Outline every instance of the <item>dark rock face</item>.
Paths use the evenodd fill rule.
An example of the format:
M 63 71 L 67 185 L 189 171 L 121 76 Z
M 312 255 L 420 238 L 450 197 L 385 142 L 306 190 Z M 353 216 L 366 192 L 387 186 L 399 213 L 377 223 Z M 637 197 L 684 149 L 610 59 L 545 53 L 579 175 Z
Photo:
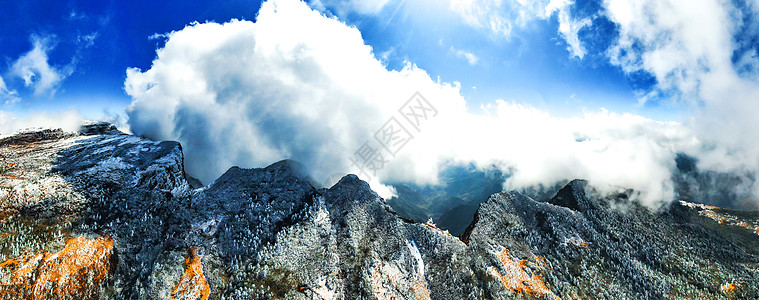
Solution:
M 292 161 L 282 161 L 261 169 L 242 169 L 234 166 L 208 187 L 194 194 L 191 199 L 192 213 L 201 224 L 212 223 L 217 228 L 214 243 L 218 246 L 220 258 L 230 261 L 245 259 L 257 260 L 255 256 L 263 245 L 273 243 L 276 234 L 284 228 L 291 226 L 304 218 L 306 208 L 311 205 L 318 194 L 314 187 L 309 183 L 307 176 L 300 164 Z
M 86 124 L 82 126 L 78 132 L 79 134 L 84 136 L 95 135 L 109 135 L 122 133 L 114 125 L 106 122 L 96 122 L 94 123 Z
M 60 129 L 43 129 L 45 130 L 35 131 L 23 132 L 6 138 L 0 139 L 0 147 L 4 146 L 13 145 L 24 145 L 33 143 L 37 142 L 52 141 L 74 136 L 76 134 L 67 133 Z
M 347 175 L 329 189 L 317 188 L 301 164 L 285 160 L 261 169 L 232 168 L 206 187 L 192 188 L 183 170 L 181 146 L 174 142 L 155 142 L 107 130 L 86 129 L 86 136 L 73 135 L 55 139 L 40 139 L 21 146 L 26 137 L 0 147 L 0 175 L 0 232 L 10 237 L 0 241 L 0 288 L 0 298 L 23 294 L 30 282 L 43 288 L 52 275 L 30 281 L 11 274 L 25 274 L 37 253 L 52 261 L 37 268 L 41 274 L 63 274 L 50 253 L 85 254 L 105 259 L 93 260 L 70 285 L 62 281 L 57 286 L 73 287 L 75 292 L 59 291 L 58 299 L 75 299 L 79 294 L 108 299 L 528 299 L 561 299 L 759 298 L 759 231 L 758 216 L 676 202 L 668 209 L 655 213 L 628 198 L 626 194 L 602 196 L 584 181 L 572 181 L 547 202 L 539 202 L 517 192 L 496 193 L 478 207 L 474 220 L 460 239 L 429 224 L 400 219 L 386 202 L 354 175 Z M 87 251 L 71 248 L 85 244 Z
M 555 205 L 568 208 L 572 210 L 581 212 L 591 208 L 593 203 L 588 199 L 586 197 L 585 189 L 587 186 L 587 182 L 583 180 L 574 180 L 560 190 L 558 192 L 555 197 L 554 197 L 547 202 Z

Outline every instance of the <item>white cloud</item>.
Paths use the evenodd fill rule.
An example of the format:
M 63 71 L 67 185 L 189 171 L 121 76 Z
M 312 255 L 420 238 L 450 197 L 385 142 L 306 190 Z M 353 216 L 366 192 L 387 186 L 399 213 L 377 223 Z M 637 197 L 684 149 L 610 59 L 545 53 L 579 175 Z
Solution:
M 84 122 L 83 116 L 77 110 L 72 110 L 53 112 L 39 112 L 21 116 L 7 111 L 0 110 L 0 137 L 7 136 L 17 132 L 29 129 L 50 129 L 60 128 L 68 132 L 76 132 Z
M 380 12 L 390 0 L 350 0 L 346 1 L 342 0 L 310 0 L 310 5 L 320 10 L 325 10 L 325 6 L 334 7 L 338 15 L 344 15 L 348 12 L 356 12 L 362 14 L 375 14 Z
M 605 111 L 589 112 L 580 118 L 558 118 L 532 107 L 501 101 L 485 106 L 483 115 L 469 113 L 458 83 L 449 84 L 432 79 L 426 72 L 411 64 L 398 71 L 388 71 L 364 43 L 358 30 L 310 9 L 306 4 L 296 0 L 273 0 L 263 3 L 256 23 L 246 21 L 194 24 L 167 35 L 167 41 L 148 70 L 128 69 L 125 90 L 134 100 L 127 111 L 132 132 L 158 139 L 175 139 L 183 144 L 188 172 L 208 183 L 231 166 L 260 167 L 280 159 L 293 158 L 306 164 L 318 180 L 339 172 L 359 172 L 348 160 L 366 142 L 373 142 L 373 134 L 391 117 L 402 119 L 398 110 L 414 92 L 419 91 L 440 113 L 426 122 L 419 132 L 410 129 L 415 137 L 377 175 L 382 181 L 395 180 L 435 183 L 441 163 L 472 162 L 482 166 L 496 164 L 513 175 L 506 184 L 509 189 L 537 184 L 552 184 L 558 179 L 587 178 L 597 184 L 630 187 L 643 191 L 642 199 L 651 204 L 673 197 L 670 176 L 675 152 L 699 147 L 686 128 L 676 123 L 657 122 L 635 115 L 610 113 Z M 386 197 L 390 193 L 374 180 L 371 185 Z
M 81 20 L 87 18 L 87 17 L 84 13 L 78 12 L 74 10 L 71 10 L 68 16 L 68 19 L 71 20 Z
M 513 25 L 512 15 L 506 15 L 502 14 L 505 8 L 500 0 L 450 0 L 450 9 L 459 14 L 463 19 L 465 23 L 475 27 L 486 28 L 497 34 L 505 36 L 509 36 L 511 32 Z
M 5 82 L 1 76 L 0 79 L 0 101 L 4 103 L 6 105 L 11 105 L 19 101 L 21 99 L 17 96 L 17 92 L 14 90 L 9 90 Z
M 34 88 L 34 96 L 47 95 L 53 95 L 61 81 L 73 71 L 69 68 L 63 68 L 67 70 L 59 70 L 49 65 L 47 52 L 53 48 L 51 38 L 47 37 L 41 37 L 32 35 L 31 39 L 33 44 L 33 49 L 19 57 L 11 66 L 11 74 L 24 80 L 25 86 Z
M 652 74 L 658 79 L 660 89 L 675 89 L 687 94 L 697 93 L 703 75 L 722 73 L 728 78 L 734 76 L 730 59 L 733 44 L 731 30 L 734 25 L 730 16 L 731 8 L 722 1 L 716 0 L 701 1 L 697 3 L 678 1 L 644 1 L 610 0 L 604 2 L 607 15 L 613 21 L 618 24 L 620 37 L 617 42 L 610 50 L 611 61 L 629 72 L 642 70 Z
M 3 79 L 2 78 L 1 76 L 0 79 L 0 92 L 5 93 L 9 92 L 7 91 L 7 87 Z
M 364 13 L 376 13 L 380 11 L 390 0 L 350 0 L 349 3 L 358 11 Z
M 551 16 L 554 12 L 559 11 L 561 11 L 565 9 L 569 6 L 573 4 L 573 1 L 567 0 L 550 0 L 550 2 L 549 3 L 545 5 L 545 10 L 544 8 L 545 15 L 544 15 L 546 18 Z
M 448 0 L 449 9 L 459 15 L 464 23 L 470 26 L 488 31 L 499 37 L 509 37 L 515 27 L 523 27 L 529 22 L 538 19 L 543 20 L 551 18 L 555 13 L 558 17 L 559 25 L 558 32 L 567 45 L 567 49 L 570 55 L 582 59 L 586 52 L 578 36 L 578 32 L 583 28 L 591 26 L 592 22 L 590 18 L 576 19 L 571 16 L 569 8 L 575 2 L 568 0 L 540 0 L 536 1 L 516 0 Z M 340 1 L 334 0 L 309 0 L 310 6 L 320 11 L 326 12 L 328 7 L 337 15 L 342 17 L 351 12 L 367 15 L 371 14 L 376 15 L 391 1 L 387 0 L 373 0 L 369 1 L 363 0 Z M 426 6 L 437 5 L 441 3 L 435 2 Z M 467 58 L 471 62 L 470 57 L 474 57 L 470 52 Z M 396 9 L 400 9 L 401 5 Z
M 559 27 L 558 31 L 567 44 L 567 51 L 573 56 L 582 59 L 586 52 L 578 36 L 578 32 L 583 28 L 592 26 L 592 22 L 589 18 L 585 18 L 578 20 L 573 19 L 570 15 L 568 7 L 571 3 L 564 1 L 562 6 L 551 6 L 557 0 L 553 0 L 546 8 L 547 15 L 551 15 L 548 12 L 558 11 Z
M 77 37 L 77 41 L 80 47 L 82 48 L 86 48 L 90 47 L 94 44 L 96 39 L 98 38 L 99 34 L 98 32 L 92 32 L 92 33 L 85 35 L 80 35 Z
M 453 47 L 450 47 L 450 51 L 457 56 L 467 60 L 468 63 L 473 66 L 477 64 L 479 60 L 479 58 L 474 54 L 468 51 L 457 49 Z
M 687 125 L 704 147 L 693 150 L 692 155 L 700 156 L 699 168 L 744 175 L 745 188 L 752 190 L 755 196 L 759 195 L 759 187 L 755 179 L 759 172 L 759 136 L 755 133 L 759 125 L 759 77 L 756 71 L 759 67 L 753 48 L 741 53 L 739 49 L 745 38 L 759 34 L 759 29 L 753 24 L 744 24 L 743 16 L 757 12 L 742 11 L 735 7 L 733 2 L 710 0 L 694 2 L 667 0 L 644 1 L 608 0 L 603 3 L 607 14 L 619 27 L 619 38 L 609 52 L 612 63 L 616 64 L 628 72 L 643 71 L 652 74 L 658 83 L 653 93 L 663 95 L 672 94 L 679 103 L 691 105 L 696 112 Z M 748 2 L 747 6 L 756 10 L 756 2 Z
M 592 22 L 589 18 L 577 19 L 572 17 L 569 8 L 575 2 L 568 0 L 544 0 L 536 1 L 514 0 L 450 0 L 450 9 L 459 14 L 466 24 L 475 27 L 489 29 L 493 34 L 509 37 L 514 26 L 525 26 L 528 22 L 538 19 L 545 20 L 557 13 L 559 25 L 558 32 L 567 44 L 567 49 L 570 55 L 582 59 L 586 52 L 578 36 L 578 32 L 583 28 L 591 26 Z

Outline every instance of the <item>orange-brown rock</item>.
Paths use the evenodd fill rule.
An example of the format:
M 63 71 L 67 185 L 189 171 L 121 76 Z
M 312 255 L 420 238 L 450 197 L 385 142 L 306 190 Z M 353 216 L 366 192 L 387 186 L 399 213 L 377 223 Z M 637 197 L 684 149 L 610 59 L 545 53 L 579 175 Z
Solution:
M 194 247 L 190 249 L 189 256 L 185 260 L 185 270 L 179 282 L 172 292 L 172 298 L 177 299 L 208 300 L 210 293 L 210 287 L 203 273 L 202 256 L 198 254 L 197 248 Z
M 113 240 L 107 237 L 92 239 L 84 237 L 79 237 L 67 240 L 65 248 L 56 253 L 45 252 L 34 255 L 26 255 L 0 263 L 0 268 L 3 272 L 3 279 L 0 288 L 0 298 L 5 299 L 98 299 L 103 291 L 104 286 L 112 268 L 111 257 L 114 244 Z
M 735 296 L 738 285 L 737 285 L 734 283 L 729 283 L 721 286 L 721 289 L 722 293 L 730 298 L 732 298 Z
M 504 249 L 496 254 L 500 261 L 503 273 L 499 272 L 497 267 L 491 267 L 490 271 L 492 275 L 501 280 L 502 284 L 507 288 L 518 292 L 524 294 L 540 298 L 544 297 L 553 292 L 546 286 L 541 275 L 528 275 L 524 269 L 527 263 L 526 260 L 515 260 L 510 257 L 508 249 Z

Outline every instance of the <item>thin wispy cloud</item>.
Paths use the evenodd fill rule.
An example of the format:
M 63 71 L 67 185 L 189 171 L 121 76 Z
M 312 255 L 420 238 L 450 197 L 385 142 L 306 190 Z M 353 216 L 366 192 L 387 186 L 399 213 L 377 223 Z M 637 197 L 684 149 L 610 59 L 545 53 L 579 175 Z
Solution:
M 495 0 L 450 0 L 450 9 L 460 15 L 464 22 L 471 26 L 488 30 L 497 35 L 508 38 L 511 34 L 515 27 L 522 27 L 536 20 L 546 20 L 556 15 L 559 23 L 558 32 L 560 36 L 567 45 L 567 50 L 571 56 L 582 59 L 586 52 L 577 33 L 584 28 L 592 25 L 591 19 L 586 17 L 579 19 L 571 15 L 570 9 L 574 2 L 569 0 L 529 1 L 509 0 L 505 1 Z
M 477 64 L 479 60 L 479 57 L 472 53 L 468 51 L 463 50 L 454 48 L 455 47 L 451 47 L 450 49 L 451 53 L 452 53 L 457 56 L 466 60 L 469 64 L 473 66 Z
M 309 0 L 311 6 L 323 10 L 327 6 L 334 7 L 337 13 L 341 15 L 351 12 L 356 12 L 362 14 L 375 14 L 381 11 L 391 0 L 350 0 L 346 1 L 324 0 Z
M 11 105 L 15 103 L 20 101 L 20 99 L 17 94 L 18 93 L 14 90 L 9 90 L 3 78 L 1 76 L 0 79 L 0 102 L 3 102 L 7 107 L 7 105 Z
M 552 1 L 546 8 L 546 15 L 550 17 L 554 12 L 558 14 L 559 27 L 558 31 L 560 35 L 567 44 L 567 50 L 571 56 L 581 59 L 585 56 L 586 50 L 583 46 L 578 35 L 579 31 L 586 27 L 592 26 L 592 22 L 589 17 L 578 20 L 571 17 L 569 10 L 569 6 L 573 3 L 566 1 L 562 1 L 558 4 L 553 4 L 560 1 Z
M 85 48 L 86 48 L 90 47 L 94 45 L 96 39 L 98 38 L 99 34 L 98 32 L 92 32 L 92 33 L 84 35 L 79 35 L 77 38 L 77 43 L 78 41 L 80 47 Z
M 32 35 L 30 38 L 33 48 L 14 61 L 10 71 L 12 75 L 23 80 L 25 86 L 34 89 L 34 96 L 49 95 L 54 95 L 62 80 L 71 74 L 73 70 L 70 66 L 59 68 L 50 65 L 47 52 L 53 49 L 55 45 L 54 38 L 49 36 L 45 37 L 36 35 Z

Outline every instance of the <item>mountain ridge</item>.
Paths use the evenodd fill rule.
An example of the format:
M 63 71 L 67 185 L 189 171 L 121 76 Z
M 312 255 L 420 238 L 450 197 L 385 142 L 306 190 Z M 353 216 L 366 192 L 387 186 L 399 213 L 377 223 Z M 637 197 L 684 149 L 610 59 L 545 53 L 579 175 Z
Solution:
M 107 124 L 85 127 L 77 134 L 46 133 L 0 140 L 0 204 L 0 230 L 5 236 L 0 242 L 0 298 L 117 299 L 314 299 L 519 299 L 640 298 L 645 299 L 703 297 L 719 299 L 759 298 L 759 248 L 755 216 L 674 201 L 666 210 L 655 212 L 629 199 L 628 194 L 602 195 L 585 181 L 573 180 L 548 201 L 537 201 L 516 191 L 496 193 L 480 204 L 470 225 L 460 239 L 431 224 L 401 219 L 391 206 L 355 175 L 347 175 L 329 189 L 322 188 L 306 175 L 305 166 L 293 161 L 281 161 L 264 168 L 248 169 L 233 167 L 207 186 L 193 189 L 184 173 L 181 146 L 175 142 L 156 142 L 117 132 Z M 82 264 L 70 265 L 44 258 L 65 255 Z M 82 258 L 76 253 L 91 253 Z

